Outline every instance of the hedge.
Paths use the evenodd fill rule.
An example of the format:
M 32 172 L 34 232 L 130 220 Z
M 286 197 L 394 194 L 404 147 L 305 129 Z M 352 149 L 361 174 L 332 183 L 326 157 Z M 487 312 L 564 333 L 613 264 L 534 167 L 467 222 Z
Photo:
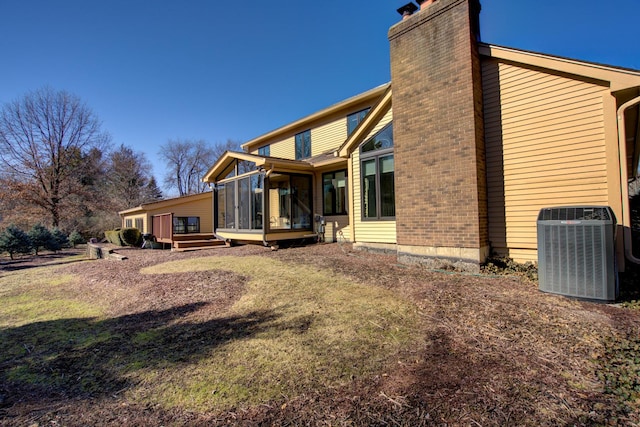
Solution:
M 109 230 L 105 231 L 105 236 L 108 242 L 118 246 L 139 246 L 142 241 L 142 236 L 140 231 L 136 228 L 126 228 L 122 229 Z

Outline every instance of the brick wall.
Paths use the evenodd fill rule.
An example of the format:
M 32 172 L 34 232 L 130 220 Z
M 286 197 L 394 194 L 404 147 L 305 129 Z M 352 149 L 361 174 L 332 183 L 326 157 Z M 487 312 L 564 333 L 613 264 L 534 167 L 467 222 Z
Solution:
M 398 245 L 461 248 L 482 248 L 488 245 L 486 184 L 480 64 L 477 47 L 479 4 L 476 0 L 438 0 L 430 6 L 393 26 L 389 32 L 393 98 L 397 241 Z

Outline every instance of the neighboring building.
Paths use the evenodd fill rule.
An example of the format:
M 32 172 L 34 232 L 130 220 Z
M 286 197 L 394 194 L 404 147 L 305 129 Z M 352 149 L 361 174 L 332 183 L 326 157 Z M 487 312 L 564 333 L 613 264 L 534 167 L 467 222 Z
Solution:
M 412 8 L 404 8 L 405 18 L 389 30 L 391 61 L 391 83 L 363 93 L 243 144 L 244 153 L 226 152 L 207 173 L 203 180 L 215 184 L 215 232 L 220 238 L 272 244 L 280 240 L 316 235 L 320 216 L 326 221 L 325 240 L 346 239 L 357 248 L 394 251 L 401 261 L 434 263 L 446 260 L 475 270 L 492 251 L 520 262 L 537 261 L 536 218 L 542 207 L 565 205 L 611 205 L 618 219 L 618 260 L 630 255 L 628 181 L 637 176 L 640 150 L 640 71 L 518 50 L 479 42 L 479 2 L 475 0 L 424 0 L 420 11 L 412 15 Z
M 118 212 L 122 220 L 122 228 L 136 227 L 144 234 L 151 234 L 155 236 L 158 242 L 169 244 L 173 249 L 178 249 L 210 246 L 214 239 L 212 214 L 213 200 L 213 191 L 173 198 L 144 204 L 137 207 Z

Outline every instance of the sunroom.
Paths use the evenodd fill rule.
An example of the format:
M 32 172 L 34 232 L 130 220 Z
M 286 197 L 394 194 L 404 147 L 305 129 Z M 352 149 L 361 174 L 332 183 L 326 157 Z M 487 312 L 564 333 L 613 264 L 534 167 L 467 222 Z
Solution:
M 306 162 L 229 151 L 224 153 L 204 177 L 202 181 L 210 183 L 214 188 L 213 208 L 214 216 L 214 235 L 228 242 L 261 243 L 268 246 L 276 246 L 279 241 L 317 237 L 313 206 L 313 166 Z

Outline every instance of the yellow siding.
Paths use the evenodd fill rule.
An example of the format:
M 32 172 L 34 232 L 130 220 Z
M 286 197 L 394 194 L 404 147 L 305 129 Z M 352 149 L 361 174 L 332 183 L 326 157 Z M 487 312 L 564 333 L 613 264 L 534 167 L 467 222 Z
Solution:
M 492 248 L 502 255 L 509 256 L 520 262 L 537 261 L 537 216 L 541 208 L 560 205 L 606 205 L 608 200 L 607 165 L 606 161 L 603 98 L 606 94 L 606 88 L 594 84 L 495 61 L 489 60 L 483 63 L 483 80 L 489 214 L 489 235 Z
M 143 213 L 132 214 L 123 216 L 123 226 L 127 219 L 131 219 L 135 227 L 135 218 L 143 218 L 144 223 L 142 233 L 152 233 L 152 217 L 155 215 L 172 213 L 176 216 L 181 216 L 200 217 L 200 233 L 213 233 L 213 216 L 212 193 L 207 193 L 207 197 L 199 198 L 195 200 L 178 201 L 174 204 L 167 205 L 163 202 L 158 202 L 162 205 L 155 208 L 151 205 L 144 209 Z
M 311 128 L 311 151 L 312 156 L 324 153 L 337 148 L 347 139 L 346 120 L 346 115 L 334 120 Z M 295 159 L 295 135 L 289 137 L 271 142 L 270 147 L 270 156 L 287 159 Z M 258 149 L 254 149 L 251 154 L 258 154 Z
M 325 229 L 325 242 L 341 242 L 345 241 L 350 242 L 351 240 L 348 216 L 344 215 L 342 216 L 326 216 L 325 219 L 326 224 Z
M 189 216 L 194 217 L 200 217 L 200 233 L 213 233 L 212 218 L 212 213 L 213 207 L 211 198 L 201 200 L 195 201 L 170 207 L 168 211 L 174 214 L 174 216 L 183 217 Z M 162 213 L 164 212 L 154 212 L 153 215 Z
M 341 118 L 311 129 L 311 144 L 312 156 L 318 155 L 328 151 L 337 149 L 347 138 L 347 132 L 346 115 Z
M 349 197 L 353 197 L 354 207 L 354 227 L 355 237 L 353 241 L 361 243 L 396 243 L 396 221 L 362 221 L 361 201 L 360 170 L 359 149 L 355 149 L 351 158 L 353 170 L 353 175 L 349 180 L 353 189 Z M 365 141 L 371 136 L 380 130 L 392 120 L 392 109 L 389 111 L 365 139 Z
M 295 139 L 293 135 L 291 137 L 278 141 L 271 143 L 270 148 L 270 156 L 275 157 L 287 159 L 295 159 Z
M 325 216 L 325 242 L 345 241 L 351 241 L 349 222 L 349 218 L 348 215 L 337 215 L 335 216 Z M 323 171 L 315 174 L 314 179 L 316 184 L 314 188 L 314 204 L 313 206 L 315 215 L 323 216 L 323 184 L 322 177 L 323 173 L 334 171 L 333 169 Z M 347 201 L 351 194 L 350 183 L 347 185 Z M 314 223 L 314 233 L 317 229 L 317 224 Z M 343 170 L 343 168 L 335 169 L 336 170 Z M 349 182 L 350 178 L 347 178 L 347 182 Z

